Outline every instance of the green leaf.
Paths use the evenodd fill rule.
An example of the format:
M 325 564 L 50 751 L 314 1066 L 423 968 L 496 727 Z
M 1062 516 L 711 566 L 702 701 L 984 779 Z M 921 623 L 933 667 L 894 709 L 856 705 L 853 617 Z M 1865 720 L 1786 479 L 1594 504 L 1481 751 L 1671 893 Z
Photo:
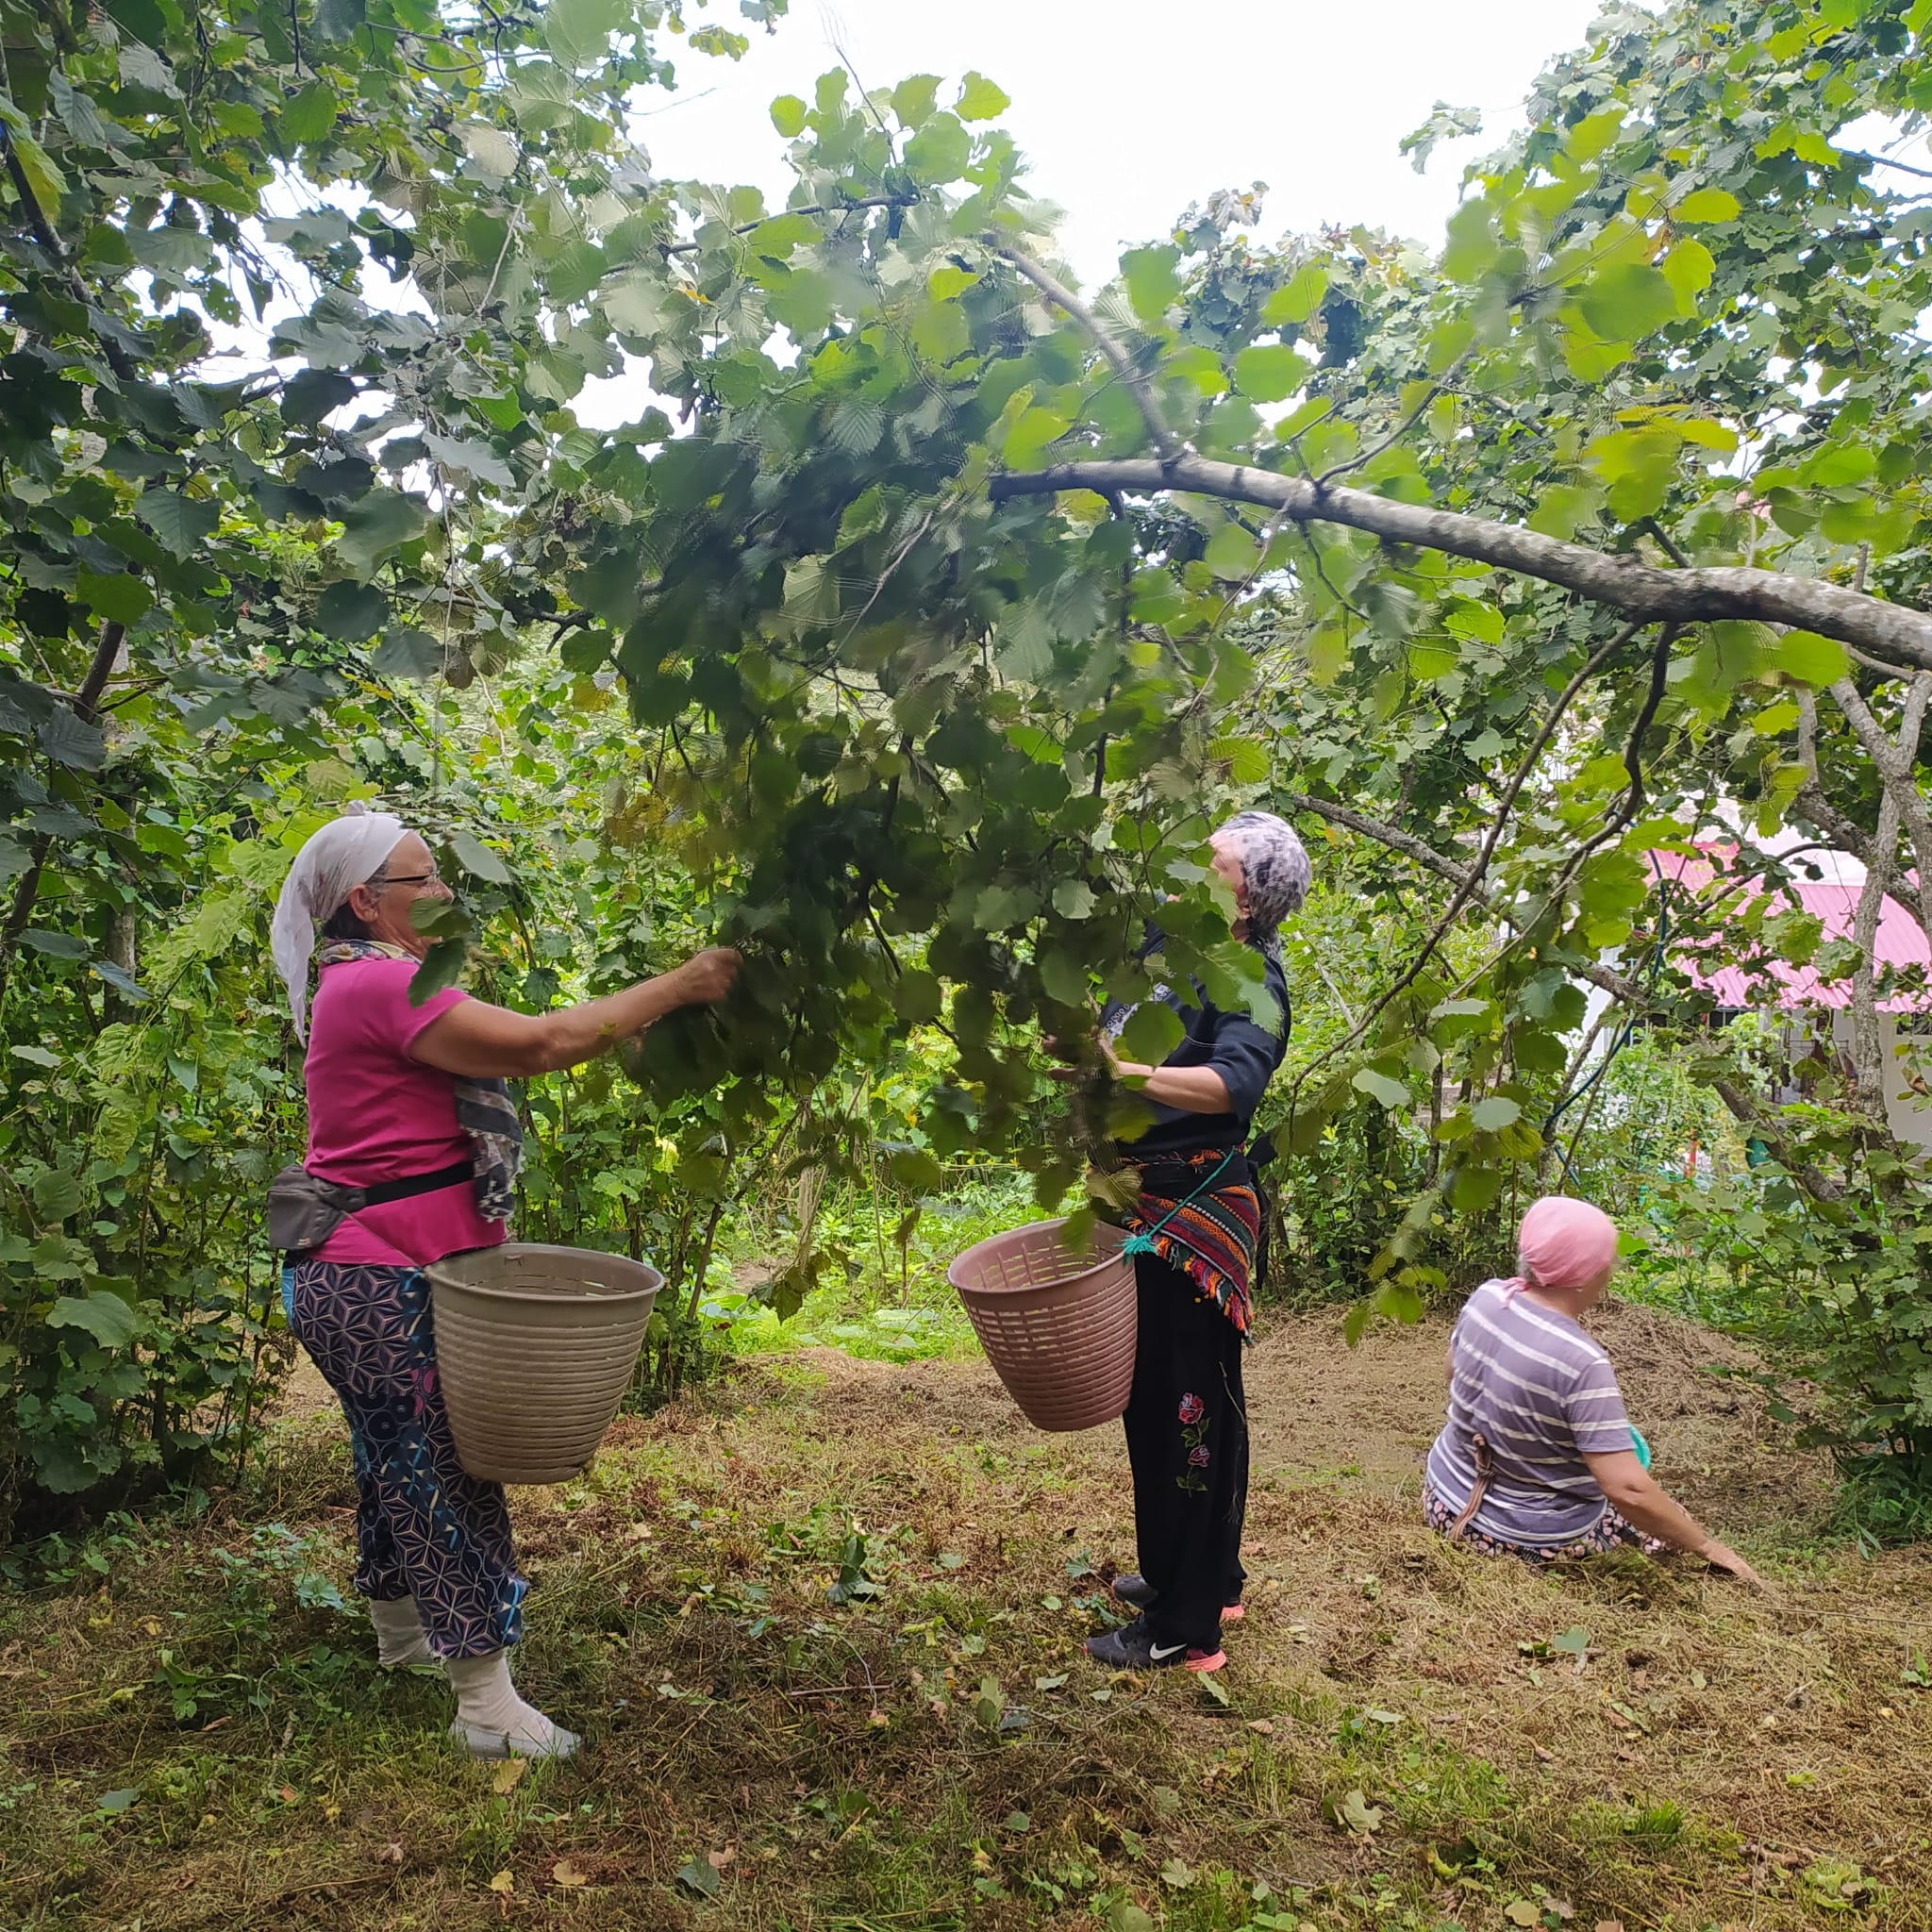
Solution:
M 322 42 L 332 44 L 347 42 L 366 24 L 368 0 L 317 0 L 310 31 Z
M 1707 187 L 1695 190 L 1670 208 L 1670 218 L 1674 223 L 1707 224 L 1726 222 L 1736 219 L 1741 211 L 1741 205 L 1734 193 L 1720 188 Z
M 1372 1097 L 1386 1108 L 1407 1108 L 1412 1105 L 1412 1098 L 1407 1088 L 1400 1081 L 1373 1068 L 1362 1068 L 1352 1078 L 1351 1085 L 1355 1090 Z
M 427 526 L 427 511 L 417 498 L 398 491 L 375 488 L 355 500 L 342 514 L 343 534 L 335 546 L 338 558 L 364 585 L 390 553 L 422 535 Z M 371 627 L 358 635 L 371 636 L 387 616 L 386 607 Z
M 908 77 L 894 88 L 890 97 L 890 104 L 895 116 L 905 128 L 915 129 L 930 117 L 936 107 L 939 76 L 931 75 L 917 75 Z
M 99 620 L 133 625 L 154 606 L 154 593 L 142 579 L 128 573 L 98 575 L 84 569 L 77 574 L 76 594 Z
M 701 1855 L 692 1857 L 676 1871 L 676 1880 L 705 1899 L 714 1899 L 720 1892 L 722 1882 L 719 1874 L 707 1858 Z
M 1039 466 L 1049 445 L 1067 432 L 1071 425 L 1068 417 L 1056 411 L 1030 405 L 1014 423 L 1007 437 L 1004 458 L 1009 468 L 1027 469 Z
M 1564 146 L 1576 159 L 1586 162 L 1594 160 L 1613 143 L 1622 128 L 1625 110 L 1622 104 L 1613 102 L 1586 116 L 1569 130 L 1564 139 Z
M 58 763 L 75 770 L 98 771 L 104 767 L 108 751 L 103 728 L 81 719 L 64 704 L 59 704 L 36 728 L 35 736 L 42 750 Z
M 217 528 L 221 508 L 216 500 L 191 498 L 173 489 L 150 488 L 136 502 L 136 514 L 175 556 L 185 558 L 197 550 Z
M 103 1347 L 114 1348 L 127 1346 L 139 1333 L 142 1324 L 136 1310 L 118 1294 L 94 1290 L 84 1296 L 58 1296 L 45 1319 L 48 1326 L 78 1329 L 92 1336 Z
M 1141 1003 L 1127 1020 L 1120 1037 L 1119 1047 L 1124 1059 L 1158 1068 L 1180 1042 L 1184 1033 L 1180 1018 L 1162 1001 L 1150 999 Z
M 326 81 L 315 79 L 297 92 L 281 110 L 278 123 L 281 139 L 291 146 L 313 145 L 323 140 L 334 126 L 340 110 L 336 92 Z
M 1146 323 L 1158 323 L 1179 298 L 1180 287 L 1177 272 L 1179 249 L 1172 245 L 1152 245 L 1129 251 L 1121 258 L 1121 269 L 1131 308 L 1138 318 Z
M 451 835 L 450 845 L 459 863 L 472 875 L 498 885 L 509 885 L 512 876 L 500 856 L 467 831 L 458 830 Z
M 1084 920 L 1091 915 L 1096 902 L 1091 889 L 1082 880 L 1064 880 L 1056 886 L 1052 897 L 1053 907 L 1064 917 L 1071 920 Z
M 414 626 L 396 626 L 388 630 L 371 657 L 372 668 L 381 676 L 421 680 L 440 672 L 444 657 L 442 644 L 429 632 Z
M 1708 248 L 1694 238 L 1685 237 L 1679 239 L 1660 263 L 1660 272 L 1675 295 L 1679 312 L 1688 315 L 1695 312 L 1695 299 L 1711 281 L 1715 271 L 1715 260 Z
M 1644 262 L 1624 262 L 1606 269 L 1581 292 L 1578 305 L 1591 328 L 1607 341 L 1632 342 L 1640 341 L 1674 317 L 1677 307 L 1674 292 L 1661 273 Z
M 900 974 L 893 987 L 893 1006 L 900 1018 L 910 1024 L 927 1024 L 938 1019 L 942 1009 L 942 990 L 940 980 L 928 971 L 909 969 Z
M 35 1178 L 30 1191 L 39 1218 L 43 1224 L 64 1220 L 77 1211 L 83 1198 L 80 1183 L 73 1174 L 59 1169 L 49 1169 Z
M 81 959 L 87 957 L 90 949 L 86 939 L 70 933 L 29 927 L 20 933 L 19 938 L 22 943 L 45 956 L 69 959 Z
M 954 113 L 941 112 L 934 115 L 906 142 L 905 164 L 920 180 L 941 187 L 959 178 L 971 161 L 972 138 Z
M 989 78 L 970 69 L 965 75 L 955 111 L 963 122 L 993 120 L 1011 105 L 1007 93 Z
M 608 51 L 610 34 L 635 25 L 633 9 L 628 0 L 550 0 L 542 15 L 543 41 L 563 64 L 575 69 L 602 60 Z
M 1254 537 L 1238 523 L 1229 522 L 1223 524 L 1206 546 L 1205 560 L 1216 576 L 1224 580 L 1243 580 L 1252 575 L 1261 562 L 1261 549 Z
M 1236 357 L 1234 377 L 1237 390 L 1255 402 L 1267 403 L 1283 401 L 1300 390 L 1313 366 L 1291 347 L 1280 344 L 1263 344 L 1241 349 Z
M 358 394 L 358 386 L 352 377 L 332 370 L 306 368 L 296 373 L 284 387 L 280 408 L 284 422 L 294 426 L 312 426 Z
M 787 140 L 796 139 L 804 131 L 809 110 L 808 104 L 797 95 L 784 94 L 774 99 L 770 108 L 770 117 L 776 131 Z
M 1519 1102 L 1507 1096 L 1493 1095 L 1477 1102 L 1471 1111 L 1471 1120 L 1479 1131 L 1495 1132 L 1513 1124 L 1521 1117 L 1522 1109 Z
M 377 588 L 343 578 L 328 585 L 318 601 L 314 621 L 315 628 L 327 636 L 348 642 L 361 642 L 382 630 L 391 614 L 388 600 Z
M 1850 660 L 1844 644 L 1807 631 L 1790 631 L 1777 640 L 1771 652 L 1771 663 L 1788 677 L 1814 687 L 1826 687 L 1850 675 Z
M 1328 277 L 1325 266 L 1311 262 L 1298 270 L 1289 281 L 1271 294 L 1262 310 L 1262 323 L 1267 326 L 1298 325 L 1307 322 L 1320 307 L 1327 289 Z

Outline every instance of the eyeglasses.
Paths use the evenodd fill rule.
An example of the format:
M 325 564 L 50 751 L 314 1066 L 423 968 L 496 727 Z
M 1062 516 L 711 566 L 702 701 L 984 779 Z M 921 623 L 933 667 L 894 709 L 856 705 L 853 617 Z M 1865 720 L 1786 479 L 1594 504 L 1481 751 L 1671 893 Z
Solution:
M 425 874 L 409 875 L 391 875 L 373 879 L 369 882 L 372 887 L 378 889 L 393 885 L 441 884 L 441 873 L 432 869 Z

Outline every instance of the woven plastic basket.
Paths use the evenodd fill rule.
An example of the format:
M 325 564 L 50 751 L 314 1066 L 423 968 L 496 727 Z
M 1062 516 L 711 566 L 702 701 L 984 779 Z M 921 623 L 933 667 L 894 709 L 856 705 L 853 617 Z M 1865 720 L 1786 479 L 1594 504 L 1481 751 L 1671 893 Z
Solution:
M 451 1257 L 429 1267 L 439 1376 L 461 1463 L 471 1475 L 509 1484 L 537 1485 L 565 1482 L 589 1465 L 617 1410 L 640 1351 L 663 1276 L 650 1265 L 594 1251 L 541 1244 L 508 1243 Z
M 1033 1224 L 983 1241 L 958 1256 L 947 1271 L 989 1358 L 1027 1419 L 1041 1429 L 1067 1433 L 1117 1420 L 1127 1405 L 1136 1363 L 1137 1307 L 1133 1260 L 1121 1252 L 1125 1238 L 1122 1230 L 1102 1224 L 1087 1252 L 1070 1251 L 1061 1242 L 1062 1220 Z

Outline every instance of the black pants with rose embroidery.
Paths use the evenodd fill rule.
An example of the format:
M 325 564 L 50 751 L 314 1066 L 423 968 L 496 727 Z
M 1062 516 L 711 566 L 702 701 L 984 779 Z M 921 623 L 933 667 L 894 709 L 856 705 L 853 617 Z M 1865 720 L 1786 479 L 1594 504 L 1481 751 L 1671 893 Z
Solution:
M 1147 1616 L 1157 1645 L 1182 1643 L 1212 1653 L 1220 1648 L 1221 1609 L 1240 1601 L 1245 1573 L 1239 1558 L 1248 1481 L 1249 1440 L 1242 1380 L 1242 1339 L 1231 1321 L 1181 1273 L 1155 1256 L 1136 1257 L 1139 1324 L 1135 1377 L 1124 1421 L 1133 1478 L 1139 1567 L 1158 1597 Z

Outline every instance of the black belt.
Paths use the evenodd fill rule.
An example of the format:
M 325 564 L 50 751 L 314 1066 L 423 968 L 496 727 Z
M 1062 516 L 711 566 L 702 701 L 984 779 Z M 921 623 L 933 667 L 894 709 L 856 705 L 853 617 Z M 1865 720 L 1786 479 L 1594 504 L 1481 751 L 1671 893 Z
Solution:
M 436 1191 L 471 1179 L 474 1173 L 474 1162 L 467 1158 L 434 1172 L 370 1185 L 358 1190 L 364 1207 L 383 1205 Z
M 1236 1149 L 1217 1173 L 1206 1164 L 1197 1168 L 1182 1158 L 1155 1157 L 1142 1162 L 1136 1161 L 1142 1191 L 1169 1199 L 1185 1197 L 1200 1187 L 1206 1174 L 1214 1173 L 1213 1191 L 1254 1184 L 1253 1167 L 1245 1154 Z

